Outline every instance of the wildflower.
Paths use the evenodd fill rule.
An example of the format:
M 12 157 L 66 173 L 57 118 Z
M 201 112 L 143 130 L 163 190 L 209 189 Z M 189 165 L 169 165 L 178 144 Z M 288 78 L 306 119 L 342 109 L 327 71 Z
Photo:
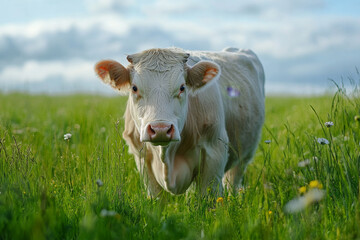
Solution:
M 307 193 L 302 196 L 295 198 L 291 200 L 285 205 L 285 209 L 284 210 L 288 213 L 294 213 L 299 212 L 303 210 L 311 204 L 319 201 L 322 200 L 325 194 L 325 192 L 326 191 L 315 188 L 310 190 Z
M 215 201 L 218 203 L 223 203 L 223 199 L 224 198 L 220 197 Z
M 306 193 L 306 186 L 303 186 L 299 188 L 298 191 L 301 195 L 302 194 Z
M 329 121 L 330 122 L 325 122 L 325 126 L 329 128 L 333 126 L 335 124 L 333 122 Z
M 322 145 L 326 145 L 330 143 L 329 142 L 327 139 L 323 138 L 317 138 L 317 142 Z
M 310 188 L 315 188 L 322 189 L 323 187 L 323 186 L 318 180 L 314 180 L 310 182 L 309 185 Z
M 298 167 L 305 167 L 311 163 L 309 159 L 306 159 L 303 161 L 298 162 Z
M 354 120 L 360 122 L 360 116 L 358 115 L 357 114 L 354 118 Z
M 102 209 L 100 213 L 100 216 L 103 217 L 112 217 L 118 215 L 117 212 L 110 210 Z
M 64 140 L 68 140 L 71 139 L 72 135 L 73 134 L 68 133 L 64 135 Z
M 240 96 L 240 91 L 236 89 L 231 87 L 227 87 L 227 92 L 228 96 L 232 98 Z
M 269 216 L 270 215 L 273 213 L 270 209 L 268 212 Z
M 99 188 L 102 186 L 103 186 L 103 182 L 99 179 L 98 180 L 97 178 L 96 183 Z
M 270 144 L 271 142 L 271 140 L 266 140 L 264 141 L 266 144 Z
M 273 188 L 272 189 L 272 184 L 270 181 L 269 183 L 265 183 L 263 184 L 264 188 L 264 189 L 268 190 L 272 190 Z

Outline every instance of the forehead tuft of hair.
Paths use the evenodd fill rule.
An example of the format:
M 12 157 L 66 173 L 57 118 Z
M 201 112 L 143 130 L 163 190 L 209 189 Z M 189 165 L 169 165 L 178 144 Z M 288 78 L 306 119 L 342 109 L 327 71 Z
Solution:
M 153 71 L 164 72 L 169 71 L 175 67 L 183 67 L 187 60 L 189 56 L 189 54 L 178 48 L 174 48 L 162 49 L 158 48 L 156 49 L 152 49 L 148 50 L 128 56 L 129 62 L 136 68 L 145 69 Z

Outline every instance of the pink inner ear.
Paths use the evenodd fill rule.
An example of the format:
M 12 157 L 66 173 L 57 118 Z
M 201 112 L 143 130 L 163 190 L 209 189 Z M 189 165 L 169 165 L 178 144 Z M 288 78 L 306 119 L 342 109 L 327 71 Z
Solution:
M 109 71 L 107 67 L 103 66 L 99 66 L 95 69 L 97 70 L 97 74 L 101 77 L 100 78 L 104 79 L 106 76 L 106 75 Z
M 218 74 L 218 69 L 214 68 L 208 68 L 210 69 L 206 70 L 204 77 L 202 81 L 204 83 L 206 83 L 210 81 Z

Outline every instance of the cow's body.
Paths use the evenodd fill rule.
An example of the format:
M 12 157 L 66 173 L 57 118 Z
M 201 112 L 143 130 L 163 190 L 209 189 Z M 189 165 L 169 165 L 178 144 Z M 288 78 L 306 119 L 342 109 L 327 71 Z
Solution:
M 243 174 L 247 165 L 254 155 L 260 137 L 262 125 L 264 121 L 264 73 L 261 63 L 252 51 L 230 48 L 220 52 L 190 52 L 190 56 L 178 49 L 156 49 L 130 56 L 129 61 L 133 63 L 128 68 L 130 85 L 135 86 L 133 93 L 134 97 L 130 96 L 125 113 L 125 129 L 123 135 L 129 147 L 129 151 L 134 154 L 138 170 L 143 174 L 150 194 L 156 197 L 163 189 L 174 194 L 184 193 L 197 176 L 199 181 L 201 192 L 206 193 L 208 186 L 215 193 L 222 193 L 222 183 L 236 190 L 240 185 Z M 166 85 L 174 86 L 185 77 L 186 86 L 191 89 L 187 93 L 180 92 L 178 98 L 169 98 L 167 94 Z M 184 54 L 186 63 L 183 67 L 176 59 L 171 57 L 175 55 Z M 202 71 L 204 76 L 196 83 L 192 73 Z M 97 70 L 102 79 L 107 78 L 98 71 L 105 70 L 111 75 L 108 65 L 102 68 L 98 65 Z M 147 92 L 139 92 L 135 83 L 140 84 L 140 88 L 153 92 L 150 97 Z M 229 87 L 238 93 L 234 96 L 228 95 Z M 113 87 L 120 86 L 119 82 L 114 81 Z M 198 68 L 199 64 L 207 69 Z M 159 81 L 150 79 L 163 79 Z M 144 76 L 149 79 L 144 81 Z M 168 142 L 163 142 L 168 138 Z

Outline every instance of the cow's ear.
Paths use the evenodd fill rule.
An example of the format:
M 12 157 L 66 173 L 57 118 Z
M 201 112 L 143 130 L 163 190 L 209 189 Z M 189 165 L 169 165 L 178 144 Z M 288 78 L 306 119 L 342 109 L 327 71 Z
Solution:
M 217 64 L 213 62 L 207 61 L 200 61 L 192 67 L 188 68 L 188 72 L 186 81 L 187 85 L 188 85 L 195 89 L 201 88 L 201 87 L 210 82 L 214 82 L 215 81 L 219 78 L 220 74 L 220 66 Z
M 108 84 L 114 88 L 114 89 L 122 91 L 126 90 L 125 86 L 129 86 L 130 82 L 130 77 L 129 70 L 124 67 L 124 66 L 117 62 L 112 60 L 105 60 L 98 62 L 95 66 L 95 71 L 96 73 L 101 79 L 104 83 Z

